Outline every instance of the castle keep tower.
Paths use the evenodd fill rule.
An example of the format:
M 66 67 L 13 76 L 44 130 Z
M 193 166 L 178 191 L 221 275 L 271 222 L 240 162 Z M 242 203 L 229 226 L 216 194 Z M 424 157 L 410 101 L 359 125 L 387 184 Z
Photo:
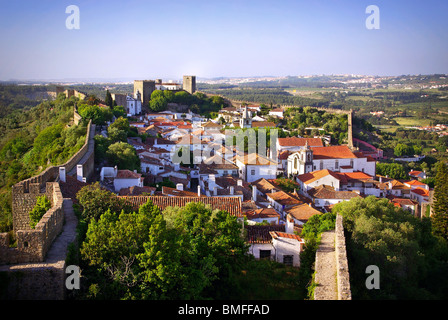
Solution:
M 142 100 L 141 100 L 143 109 L 144 108 L 148 108 L 148 106 L 152 92 L 155 90 L 155 81 L 153 80 L 134 80 L 134 98 L 136 95 L 138 91 L 141 95 Z
M 196 90 L 196 76 L 188 76 L 184 75 L 183 78 L 183 89 L 191 94 L 193 94 Z

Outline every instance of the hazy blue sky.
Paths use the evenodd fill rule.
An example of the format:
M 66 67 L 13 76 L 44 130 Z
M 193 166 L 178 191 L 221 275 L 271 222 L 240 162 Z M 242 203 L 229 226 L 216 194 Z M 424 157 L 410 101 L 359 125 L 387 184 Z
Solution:
M 49 1 L 1 1 L 0 14 L 0 79 L 103 78 L 119 77 L 179 79 L 184 74 L 194 74 L 199 77 L 330 74 L 361 74 L 384 75 L 448 73 L 448 1 L 357 0 L 233 1 L 180 0 L 156 1 L 102 1 L 57 0 Z M 380 8 L 380 30 L 368 30 L 364 24 L 368 16 L 365 12 L 367 6 L 373 4 Z M 66 29 L 66 7 L 73 4 L 80 8 L 80 30 Z

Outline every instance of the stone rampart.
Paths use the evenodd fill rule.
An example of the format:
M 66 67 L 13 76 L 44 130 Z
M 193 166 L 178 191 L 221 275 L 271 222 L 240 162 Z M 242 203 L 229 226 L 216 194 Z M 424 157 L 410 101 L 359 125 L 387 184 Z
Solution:
M 335 231 L 335 256 L 336 260 L 337 282 L 338 300 L 351 300 L 351 296 L 350 281 L 348 264 L 344 231 L 343 224 L 343 220 L 342 216 L 338 214 L 336 218 Z
M 343 219 L 341 215 L 337 215 L 334 230 L 327 231 L 322 234 L 322 241 L 316 253 L 315 268 L 315 281 L 317 285 L 314 291 L 314 300 L 351 300 L 351 296 L 350 281 L 346 249 L 346 245 L 343 224 Z
M 23 221 L 27 220 L 27 225 L 23 228 L 16 231 L 16 237 L 17 245 L 13 248 L 9 248 L 9 237 L 8 233 L 2 233 L 0 239 L 0 264 L 12 264 L 30 262 L 39 262 L 43 261 L 53 241 L 62 230 L 64 221 L 63 202 L 63 198 L 58 182 L 47 182 L 46 193 L 35 192 L 27 194 L 30 201 L 31 195 L 36 197 L 45 195 L 51 201 L 52 207 L 44 214 L 33 230 L 29 225 L 29 216 L 23 216 Z M 32 184 L 32 190 L 36 191 L 37 184 Z

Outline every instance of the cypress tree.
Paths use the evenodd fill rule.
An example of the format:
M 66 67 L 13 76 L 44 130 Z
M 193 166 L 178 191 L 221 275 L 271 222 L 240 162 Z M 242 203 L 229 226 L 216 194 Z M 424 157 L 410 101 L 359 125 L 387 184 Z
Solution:
M 113 107 L 113 100 L 111 95 L 108 89 L 106 93 L 105 104 L 111 108 Z
M 443 162 L 439 162 L 437 165 L 437 172 L 435 180 L 434 196 L 433 205 L 433 215 L 432 217 L 433 231 L 435 235 L 439 235 L 448 240 L 448 169 L 447 165 Z

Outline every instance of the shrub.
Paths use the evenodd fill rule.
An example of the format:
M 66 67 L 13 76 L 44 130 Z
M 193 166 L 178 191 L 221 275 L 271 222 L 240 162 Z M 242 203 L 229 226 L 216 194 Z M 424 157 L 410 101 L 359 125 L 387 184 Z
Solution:
M 30 227 L 34 229 L 36 225 L 47 211 L 51 208 L 51 203 L 46 196 L 39 196 L 41 197 L 37 197 L 37 201 L 35 206 L 29 215 L 30 219 Z

